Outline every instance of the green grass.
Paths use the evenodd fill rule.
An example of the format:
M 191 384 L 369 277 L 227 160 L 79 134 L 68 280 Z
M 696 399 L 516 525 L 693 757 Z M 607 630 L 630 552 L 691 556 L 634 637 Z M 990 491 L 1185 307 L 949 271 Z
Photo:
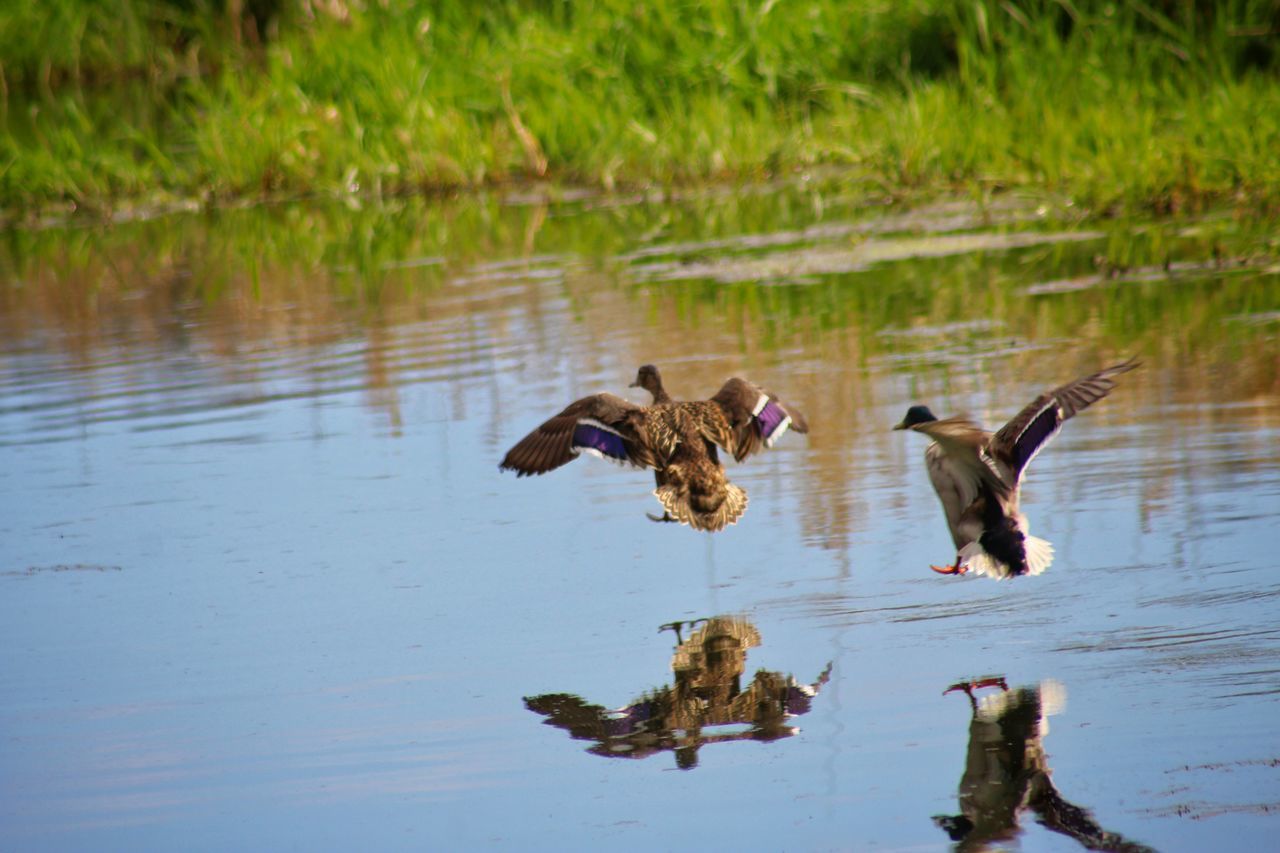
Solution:
M 839 166 L 864 190 L 884 195 L 1025 188 L 1067 198 L 1093 211 L 1184 211 L 1225 203 L 1269 213 L 1280 194 L 1280 0 L 1071 2 L 968 0 L 813 0 L 601 2 L 336 2 L 156 0 L 51 0 L 0 11 L 4 133 L 0 135 L 0 207 L 17 214 L 66 203 L 93 210 L 192 198 L 213 201 L 314 194 L 401 195 L 536 178 L 606 187 L 759 179 L 815 166 Z

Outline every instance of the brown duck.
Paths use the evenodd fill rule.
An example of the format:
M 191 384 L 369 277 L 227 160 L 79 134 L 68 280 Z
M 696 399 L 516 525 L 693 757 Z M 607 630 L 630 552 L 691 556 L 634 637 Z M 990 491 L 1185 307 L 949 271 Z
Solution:
M 747 493 L 727 479 L 717 453 L 721 448 L 739 461 L 772 444 L 788 429 L 807 433 L 807 422 L 768 391 L 738 377 L 730 378 L 711 399 L 703 401 L 675 401 L 667 394 L 654 365 L 641 366 L 633 386 L 649 390 L 655 400 L 651 406 L 641 406 L 604 392 L 579 399 L 538 427 L 510 449 L 498 467 L 524 476 L 546 473 L 571 461 L 584 452 L 624 464 L 655 470 L 656 494 L 666 513 L 654 520 L 682 522 L 698 530 L 718 531 L 738 520 L 747 509 Z

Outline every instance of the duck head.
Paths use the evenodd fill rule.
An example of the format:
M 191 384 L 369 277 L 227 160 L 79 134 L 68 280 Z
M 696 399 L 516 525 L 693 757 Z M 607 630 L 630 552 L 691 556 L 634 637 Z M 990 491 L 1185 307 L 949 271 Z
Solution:
M 658 369 L 653 364 L 647 364 L 640 367 L 635 380 L 629 387 L 638 387 L 650 392 L 656 401 L 664 399 L 666 396 Z
M 918 424 L 927 423 L 938 420 L 928 407 L 923 405 L 913 405 L 908 410 L 902 422 L 894 426 L 893 429 L 898 430 L 902 430 L 907 429 Z

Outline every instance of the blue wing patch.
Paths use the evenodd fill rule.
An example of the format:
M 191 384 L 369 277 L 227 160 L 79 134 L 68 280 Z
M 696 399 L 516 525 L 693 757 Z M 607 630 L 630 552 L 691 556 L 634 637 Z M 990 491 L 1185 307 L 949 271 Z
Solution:
M 583 420 L 576 425 L 571 446 L 575 453 L 584 452 L 624 463 L 628 458 L 625 443 L 621 435 L 598 422 Z
M 1057 403 L 1051 403 L 1031 421 L 1019 436 L 1014 444 L 1013 453 L 1016 471 L 1022 471 L 1040 450 L 1061 428 L 1062 421 Z
M 767 446 L 771 446 L 790 426 L 791 418 L 776 402 L 766 399 L 766 403 L 755 415 L 757 426 Z

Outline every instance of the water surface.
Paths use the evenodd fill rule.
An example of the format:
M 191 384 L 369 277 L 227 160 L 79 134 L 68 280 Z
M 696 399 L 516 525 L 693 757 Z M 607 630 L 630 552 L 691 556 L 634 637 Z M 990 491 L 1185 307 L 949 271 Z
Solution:
M 364 210 L 315 204 L 7 234 L 0 264 L 0 636 L 0 846 L 7 849 L 458 848 L 948 849 L 997 844 L 1066 851 L 1105 839 L 1115 849 L 1266 849 L 1280 827 L 1280 559 L 1280 284 L 1274 235 L 1234 219 L 1076 226 L 1065 213 L 1022 202 L 936 204 L 920 211 L 868 208 L 827 189 L 772 188 L 680 198 L 475 199 Z M 652 476 L 589 460 L 519 482 L 495 467 L 507 447 L 573 398 L 602 389 L 622 394 L 641 362 L 657 362 L 676 397 L 705 397 L 736 373 L 766 384 L 807 415 L 812 429 L 729 471 L 752 498 L 741 524 L 713 536 L 650 522 Z M 1070 422 L 1029 471 L 1023 509 L 1058 554 L 1045 576 L 1004 583 L 933 575 L 952 547 L 923 467 L 923 439 L 888 429 L 914 401 L 998 426 L 1041 390 L 1135 354 L 1145 362 L 1111 396 Z

